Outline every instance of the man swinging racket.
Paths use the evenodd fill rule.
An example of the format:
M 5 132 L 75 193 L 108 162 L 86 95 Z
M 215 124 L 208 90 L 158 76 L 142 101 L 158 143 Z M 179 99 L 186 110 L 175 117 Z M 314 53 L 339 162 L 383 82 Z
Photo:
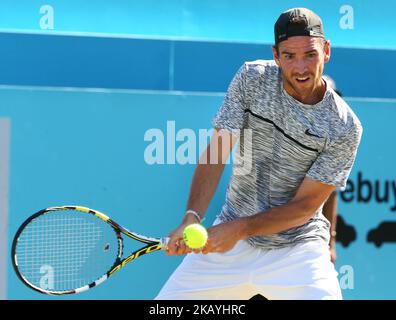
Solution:
M 274 60 L 268 61 L 261 60 L 245 63 L 233 78 L 221 107 L 213 120 L 215 130 L 208 148 L 202 155 L 193 178 L 186 212 L 179 227 L 170 233 L 170 242 L 167 249 L 167 255 L 180 255 L 192 252 L 183 241 L 182 232 L 187 225 L 199 222 L 203 217 L 215 192 L 224 168 L 225 160 L 237 142 L 243 156 L 250 154 L 250 170 L 241 173 L 234 165 L 223 208 L 213 226 L 208 229 L 209 238 L 205 247 L 196 254 L 188 254 L 163 287 L 155 299 L 248 299 L 258 293 L 270 299 L 342 299 L 341 291 L 329 251 L 329 222 L 322 213 L 323 203 L 337 187 L 344 188 L 354 162 L 362 133 L 361 122 L 342 98 L 338 96 L 322 77 L 324 66 L 330 59 L 330 42 L 325 39 L 321 19 L 313 12 L 304 8 L 294 8 L 281 14 L 275 24 L 275 44 L 273 48 Z M 211 161 L 201 161 L 210 157 Z

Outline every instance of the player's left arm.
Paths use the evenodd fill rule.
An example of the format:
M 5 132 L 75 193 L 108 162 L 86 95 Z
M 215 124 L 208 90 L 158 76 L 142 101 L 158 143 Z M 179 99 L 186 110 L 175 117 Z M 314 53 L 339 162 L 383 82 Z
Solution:
M 334 264 L 335 262 L 337 257 L 336 250 L 336 239 L 337 217 L 337 194 L 335 190 L 329 197 L 325 203 L 323 207 L 323 214 L 327 219 L 330 223 L 330 250 L 331 260 Z
M 305 177 L 292 200 L 285 204 L 263 211 L 251 216 L 238 219 L 226 223 L 220 224 L 208 229 L 209 237 L 207 245 L 202 253 L 215 252 L 224 252 L 230 250 L 238 240 L 246 239 L 253 236 L 260 236 L 278 233 L 296 227 L 303 225 L 308 221 L 326 200 L 336 187 L 332 185 L 327 184 Z M 230 237 L 231 233 L 234 236 Z
M 302 183 L 298 189 L 294 197 L 286 204 L 276 207 L 270 209 L 247 218 L 244 228 L 245 230 L 245 237 L 248 237 L 260 235 L 267 235 L 277 233 L 296 227 L 303 225 L 307 222 L 327 199 L 331 193 L 335 190 L 335 186 L 327 184 L 305 177 Z
M 208 231 L 209 239 L 203 253 L 212 252 L 224 252 L 229 250 L 235 245 L 238 240 L 246 239 L 255 236 L 263 236 L 278 233 L 296 227 L 304 225 L 315 213 L 337 187 L 344 187 L 354 162 L 362 134 L 363 130 L 360 124 L 357 123 L 327 145 L 310 168 L 295 195 L 290 201 L 283 205 L 277 206 L 251 216 L 238 219 L 212 227 Z

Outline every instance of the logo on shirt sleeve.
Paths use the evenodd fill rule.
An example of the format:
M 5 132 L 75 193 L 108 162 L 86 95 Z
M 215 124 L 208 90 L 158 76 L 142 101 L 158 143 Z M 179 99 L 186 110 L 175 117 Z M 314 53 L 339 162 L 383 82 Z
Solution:
M 310 131 L 310 129 L 306 129 L 305 134 L 307 134 L 307 135 L 319 138 L 323 138 L 322 137 Z

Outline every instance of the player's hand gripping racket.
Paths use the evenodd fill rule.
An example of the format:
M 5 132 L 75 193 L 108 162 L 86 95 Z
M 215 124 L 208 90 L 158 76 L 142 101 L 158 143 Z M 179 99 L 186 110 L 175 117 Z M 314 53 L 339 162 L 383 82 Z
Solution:
M 154 238 L 146 237 L 130 231 L 120 226 L 102 213 L 91 209 L 79 206 L 60 206 L 44 209 L 30 216 L 19 228 L 14 238 L 12 248 L 12 258 L 14 269 L 21 280 L 29 287 L 42 293 L 58 295 L 80 293 L 100 284 L 117 271 L 131 261 L 145 254 L 166 248 L 168 238 Z M 121 234 L 146 244 L 126 257 L 123 256 L 123 239 Z

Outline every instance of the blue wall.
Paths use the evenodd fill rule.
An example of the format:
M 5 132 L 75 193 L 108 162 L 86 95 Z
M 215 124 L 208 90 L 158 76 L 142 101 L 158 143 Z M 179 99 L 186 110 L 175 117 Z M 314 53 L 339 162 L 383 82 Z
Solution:
M 42 34 L 38 35 L 10 33 L 0 33 L 0 47 L 5 48 L 0 60 L 0 84 L 42 86 L 81 87 L 159 90 L 222 92 L 226 90 L 232 76 L 245 60 L 272 59 L 271 45 L 183 41 L 109 38 L 99 37 L 61 36 Z M 394 68 L 389 61 L 396 61 L 396 50 L 378 50 L 334 48 L 332 52 L 332 58 L 324 71 L 333 77 L 346 96 L 396 98 L 396 91 L 392 80 Z
M 80 204 L 103 211 L 120 223 L 140 233 L 160 237 L 178 223 L 184 208 L 194 167 L 192 164 L 183 165 L 179 164 L 150 165 L 145 161 L 144 152 L 151 141 L 143 141 L 146 131 L 155 128 L 161 129 L 166 138 L 168 121 L 174 121 L 176 132 L 184 128 L 190 128 L 198 135 L 198 129 L 211 129 L 210 120 L 221 102 L 223 96 L 156 93 L 114 92 L 85 92 L 81 90 L 3 89 L 0 93 L 0 117 L 11 118 L 11 167 L 9 237 L 10 241 L 21 222 L 30 214 L 46 206 L 65 204 Z M 393 165 L 392 151 L 387 147 L 394 144 L 395 134 L 391 127 L 396 116 L 396 103 L 358 100 L 349 101 L 366 128 L 354 169 L 351 174 L 344 198 L 354 201 L 345 201 L 339 196 L 339 212 L 346 224 L 353 227 L 357 238 L 346 246 L 339 243 L 337 267 L 341 280 L 344 275 L 343 266 L 351 266 L 353 270 L 353 290 L 349 287 L 342 291 L 346 298 L 394 298 L 396 281 L 393 275 L 396 248 L 394 244 L 386 243 L 379 249 L 367 241 L 367 233 L 384 221 L 396 221 L 392 209 L 396 203 L 395 195 L 391 191 L 387 202 L 379 203 L 372 197 L 366 202 L 357 201 L 359 176 L 373 184 L 378 180 L 383 191 L 386 181 L 396 182 Z M 80 299 L 152 299 L 181 258 L 169 258 L 160 252 L 138 260 L 117 274 L 113 278 L 89 293 L 73 297 Z M 8 297 L 12 299 L 40 299 L 45 297 L 24 287 L 15 276 L 9 262 L 9 282 Z M 209 226 L 220 209 L 224 196 L 230 170 L 229 166 L 208 212 L 208 219 L 205 224 Z M 361 194 L 367 196 L 368 190 L 362 188 Z M 184 142 L 175 142 L 176 149 Z M 139 286 L 140 291 L 133 290 L 133 286 Z
M 34 90 L 0 90 L 0 117 L 11 118 L 11 152 L 9 232 L 10 243 L 19 225 L 33 212 L 47 206 L 63 204 L 79 204 L 94 208 L 106 213 L 119 223 L 134 231 L 150 236 L 163 236 L 176 226 L 184 209 L 194 165 L 148 165 L 144 158 L 145 148 L 151 143 L 143 140 L 146 131 L 153 128 L 161 129 L 166 135 L 167 121 L 175 121 L 176 129 L 190 128 L 198 133 L 199 128 L 211 128 L 210 121 L 222 97 L 195 96 L 160 94 L 106 93 Z M 106 298 L 113 299 L 152 299 L 181 258 L 167 258 L 162 251 L 138 260 L 92 292 L 74 297 L 86 299 Z M 13 299 L 36 299 L 44 297 L 28 289 L 16 278 L 9 263 L 9 285 L 8 298 Z M 208 219 L 209 223 L 219 211 L 227 180 L 223 182 L 209 211 Z
M 357 238 L 345 246 L 339 242 L 337 247 L 338 255 L 337 267 L 342 279 L 342 274 L 341 270 L 342 266 L 349 266 L 353 268 L 354 281 L 352 289 L 343 290 L 344 298 L 355 299 L 396 299 L 396 280 L 394 276 L 396 247 L 395 241 L 382 243 L 380 247 L 376 247 L 373 242 L 368 242 L 368 233 L 378 228 L 380 224 L 386 221 L 391 222 L 390 231 L 380 230 L 381 236 L 389 239 L 389 234 L 396 234 L 395 206 L 396 202 L 396 174 L 394 169 L 395 153 L 394 149 L 396 137 L 393 124 L 396 114 L 396 101 L 390 102 L 359 100 L 351 101 L 347 100 L 362 122 L 364 129 L 362 140 L 353 170 L 349 178 L 346 190 L 338 197 L 339 205 L 338 213 L 344 220 L 347 226 L 355 230 Z M 384 233 L 388 233 L 387 238 Z

